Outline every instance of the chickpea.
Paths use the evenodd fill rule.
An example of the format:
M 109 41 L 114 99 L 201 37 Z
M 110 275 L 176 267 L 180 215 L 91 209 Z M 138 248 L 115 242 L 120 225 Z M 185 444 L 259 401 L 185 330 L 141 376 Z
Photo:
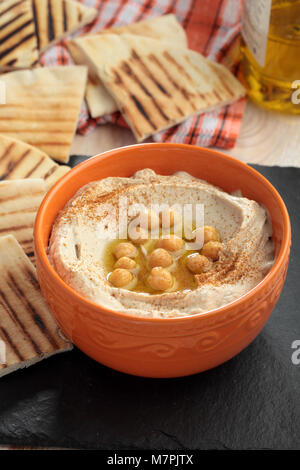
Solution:
M 204 243 L 206 243 L 210 241 L 220 241 L 220 235 L 219 233 L 214 227 L 210 226 L 204 226 Z
M 126 242 L 122 242 L 115 247 L 114 252 L 115 255 L 117 259 L 124 257 L 135 258 L 137 255 L 137 249 L 132 243 Z
M 145 243 L 149 238 L 149 236 L 148 232 L 141 227 L 136 227 L 135 229 L 135 233 L 132 233 L 132 237 L 130 233 L 129 232 L 129 237 L 134 244 L 137 245 L 141 245 Z
M 149 265 L 151 268 L 158 267 L 164 267 L 164 268 L 169 266 L 173 263 L 172 257 L 169 252 L 162 248 L 156 248 L 151 254 L 149 258 Z
M 213 261 L 217 261 L 219 258 L 219 254 L 223 249 L 223 244 L 217 241 L 210 241 L 206 243 L 205 243 L 201 251 L 201 254 L 207 257 L 212 259 Z
M 119 269 L 115 269 L 111 274 L 110 273 L 109 280 L 113 286 L 118 287 L 123 287 L 127 285 L 131 282 L 133 278 L 133 274 L 129 271 L 127 269 L 117 268 Z
M 187 257 L 187 268 L 194 274 L 200 274 L 207 271 L 209 268 L 211 264 L 211 262 L 207 257 L 202 255 L 198 253 L 195 253 Z
M 116 262 L 114 266 L 115 270 L 116 268 L 120 268 L 128 270 L 135 269 L 136 265 L 136 262 L 132 259 L 128 257 L 124 256 L 124 257 L 119 258 Z
M 179 237 L 175 235 L 171 235 L 168 237 L 159 239 L 157 245 L 158 248 L 162 248 L 168 251 L 175 252 L 181 249 L 184 245 L 184 240 Z
M 169 271 L 168 271 L 162 267 L 154 267 L 151 271 L 149 276 L 147 280 L 151 288 L 158 291 L 163 291 L 168 289 L 172 287 L 173 283 L 173 279 L 172 276 Z
M 160 213 L 160 226 L 163 228 L 167 228 L 172 227 L 180 222 L 181 218 L 179 214 L 173 209 L 167 209 Z

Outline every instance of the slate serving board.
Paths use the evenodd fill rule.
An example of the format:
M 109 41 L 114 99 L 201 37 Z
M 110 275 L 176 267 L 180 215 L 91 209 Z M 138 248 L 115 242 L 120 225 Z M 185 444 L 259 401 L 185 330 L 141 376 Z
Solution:
M 193 376 L 177 379 L 143 379 L 116 372 L 93 361 L 77 350 L 53 357 L 27 369 L 19 371 L 0 379 L 0 445 L 48 446 L 114 450 L 154 449 L 300 449 L 300 365 L 293 365 L 291 358 L 293 351 L 291 344 L 300 337 L 300 169 L 256 166 L 254 167 L 269 179 L 281 193 L 290 213 L 293 233 L 293 242 L 290 267 L 283 293 L 269 321 L 262 332 L 250 346 L 236 357 L 215 369 Z M 73 166 L 86 157 L 72 157 Z

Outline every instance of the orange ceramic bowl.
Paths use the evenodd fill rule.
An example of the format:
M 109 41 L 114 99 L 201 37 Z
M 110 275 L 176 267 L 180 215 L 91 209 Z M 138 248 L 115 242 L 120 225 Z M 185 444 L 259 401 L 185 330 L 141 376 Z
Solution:
M 197 373 L 220 365 L 240 352 L 258 335 L 268 319 L 281 293 L 288 268 L 291 234 L 288 212 L 278 192 L 264 177 L 244 163 L 216 151 L 187 145 L 158 143 L 137 145 L 113 150 L 92 158 L 80 164 L 67 174 L 49 191 L 38 212 L 35 228 L 35 246 L 38 278 L 44 295 L 61 328 L 79 349 L 102 364 L 123 372 L 146 377 L 178 377 Z M 47 255 L 47 247 L 52 225 L 58 213 L 79 188 L 89 182 L 112 176 L 128 177 L 143 168 L 151 168 L 160 174 L 167 175 L 182 170 L 222 188 L 228 192 L 240 189 L 245 197 L 256 200 L 267 208 L 272 219 L 276 261 L 269 273 L 256 287 L 239 299 L 225 306 L 206 313 L 185 317 L 166 319 L 139 318 L 106 309 L 86 299 L 62 281 L 49 262 Z

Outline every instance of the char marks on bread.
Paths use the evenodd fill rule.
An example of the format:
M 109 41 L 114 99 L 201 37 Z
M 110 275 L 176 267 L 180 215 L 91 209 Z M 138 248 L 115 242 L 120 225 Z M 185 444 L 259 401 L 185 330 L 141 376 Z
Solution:
M 34 267 L 24 253 L 21 247 L 12 235 L 0 237 L 0 268 L 1 272 L 0 287 L 0 377 L 22 368 L 27 367 L 52 355 L 72 349 L 72 345 L 64 338 L 41 293 Z
M 147 20 L 134 23 L 118 27 L 103 29 L 98 34 L 89 35 L 95 38 L 105 34 L 114 34 L 119 35 L 127 33 L 136 36 L 136 41 L 142 36 L 165 41 L 171 44 L 176 43 L 178 47 L 187 47 L 187 36 L 185 31 L 174 14 L 167 14 Z M 118 106 L 112 95 L 107 91 L 98 74 L 97 70 L 97 66 L 90 61 L 84 50 L 84 41 L 80 37 L 75 40 L 68 41 L 66 45 L 75 63 L 79 65 L 89 65 L 89 77 L 86 90 L 86 99 L 90 113 L 92 118 L 96 118 L 108 114 L 112 113 L 118 110 Z M 101 40 L 98 45 L 101 47 Z
M 34 16 L 32 9 L 31 0 L 2 0 L 0 3 L 0 70 L 9 70 L 15 68 L 25 68 L 34 66 L 38 64 L 39 53 L 37 39 L 35 32 Z
M 0 181 L 30 178 L 41 178 L 45 180 L 47 190 L 61 178 L 65 174 L 70 170 L 70 167 L 65 165 L 59 165 L 52 160 L 47 154 L 39 150 L 39 149 L 19 140 L 0 135 Z
M 0 106 L 0 134 L 23 141 L 38 148 L 54 159 L 64 163 L 68 162 L 70 149 L 75 132 L 79 113 L 83 98 L 87 76 L 87 68 L 81 66 L 40 67 L 32 70 L 16 71 L 5 74 L 1 78 L 6 87 L 6 104 Z
M 97 14 L 97 10 L 84 5 L 75 0 L 31 0 L 32 4 L 39 50 L 43 51 L 67 35 L 76 31 L 85 25 L 92 22 L 95 18 Z
M 137 41 L 135 36 L 131 34 L 107 34 L 95 36 L 84 36 L 74 42 L 89 59 L 89 65 L 96 69 L 99 77 L 116 102 L 125 119 L 136 137 L 137 141 L 141 141 L 158 132 L 169 128 L 185 120 L 191 116 L 215 109 L 233 102 L 245 95 L 245 89 L 226 67 L 210 61 L 197 52 L 172 45 L 166 42 L 150 38 L 142 37 Z

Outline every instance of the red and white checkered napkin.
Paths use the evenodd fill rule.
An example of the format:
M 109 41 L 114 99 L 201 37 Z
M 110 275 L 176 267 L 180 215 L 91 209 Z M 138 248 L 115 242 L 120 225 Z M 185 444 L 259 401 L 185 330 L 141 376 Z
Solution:
M 92 24 L 85 27 L 76 34 L 82 34 L 86 32 L 97 32 L 104 28 L 124 25 L 166 14 L 174 13 L 187 32 L 189 47 L 203 54 L 207 57 L 215 61 L 231 64 L 234 74 L 237 69 L 234 54 L 240 39 L 241 15 L 243 0 L 77 0 L 86 5 L 98 9 L 98 16 Z M 230 148 L 234 146 L 238 135 L 246 102 L 244 98 L 231 105 L 187 119 L 186 121 L 165 131 L 160 132 L 153 136 L 154 141 L 184 143 L 202 146 L 215 146 L 225 148 Z M 77 132 L 85 134 L 98 125 L 109 122 L 128 127 L 119 112 L 96 119 L 90 119 L 86 105 L 83 105 L 80 115 Z M 42 65 L 48 66 L 74 64 L 65 46 L 65 40 L 46 51 L 41 60 Z

